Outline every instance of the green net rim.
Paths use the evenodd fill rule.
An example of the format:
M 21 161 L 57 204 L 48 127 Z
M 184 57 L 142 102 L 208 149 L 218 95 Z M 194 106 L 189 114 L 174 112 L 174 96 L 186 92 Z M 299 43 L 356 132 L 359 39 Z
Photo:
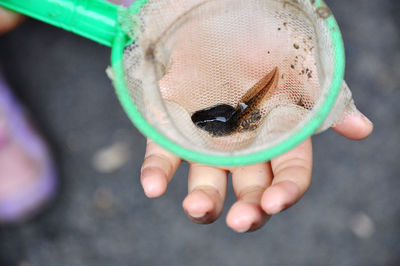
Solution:
M 125 45 L 131 41 L 120 27 L 112 49 L 112 66 L 114 73 L 114 85 L 116 89 L 116 93 L 125 111 L 130 119 L 142 134 L 151 139 L 156 143 L 167 150 L 188 161 L 217 166 L 237 166 L 253 164 L 268 161 L 273 158 L 286 152 L 298 145 L 308 138 L 314 133 L 327 117 L 335 101 L 344 78 L 345 58 L 344 47 L 341 33 L 338 25 L 333 15 L 331 15 L 325 20 L 329 28 L 333 44 L 334 56 L 335 60 L 334 67 L 335 67 L 331 86 L 327 96 L 320 109 L 313 118 L 296 133 L 285 140 L 268 149 L 247 155 L 230 155 L 224 156 L 212 155 L 191 150 L 183 147 L 172 141 L 158 131 L 151 125 L 146 120 L 141 114 L 132 100 L 129 93 L 124 76 L 123 54 Z M 133 14 L 138 14 L 142 7 L 150 0 L 136 0 L 128 10 Z M 321 0 L 315 0 L 313 4 L 316 8 L 321 7 L 325 7 L 325 3 Z

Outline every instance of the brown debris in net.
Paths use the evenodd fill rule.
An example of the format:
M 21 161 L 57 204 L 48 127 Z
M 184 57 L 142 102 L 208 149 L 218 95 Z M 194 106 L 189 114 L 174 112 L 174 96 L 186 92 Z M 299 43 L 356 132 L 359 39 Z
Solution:
M 301 107 L 305 107 L 304 103 L 303 102 L 302 98 L 301 97 L 297 103 L 297 105 Z
M 331 10 L 327 7 L 325 6 L 321 6 L 316 9 L 317 14 L 320 18 L 325 19 L 329 18 L 332 14 Z
M 312 77 L 312 75 L 313 71 L 308 69 L 307 67 L 306 72 L 307 76 L 310 80 Z
M 309 106 L 309 104 L 305 104 L 303 100 L 303 98 L 300 98 L 298 102 L 297 101 L 297 105 L 304 108 L 308 110 L 312 110 L 312 107 Z

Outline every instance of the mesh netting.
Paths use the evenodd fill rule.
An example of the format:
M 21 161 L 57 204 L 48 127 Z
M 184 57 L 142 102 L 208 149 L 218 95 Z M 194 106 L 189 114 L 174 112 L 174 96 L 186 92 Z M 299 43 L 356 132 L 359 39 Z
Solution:
M 125 77 L 132 100 L 149 123 L 169 139 L 188 149 L 210 154 L 228 154 L 241 155 L 264 150 L 296 133 L 303 125 L 309 121 L 320 107 L 330 87 L 334 69 L 333 47 L 329 31 L 324 19 L 330 15 L 328 8 L 316 9 L 309 0 L 284 1 L 276 0 L 178 0 L 172 1 L 150 0 L 136 17 L 126 12 L 121 15 L 121 20 L 128 33 L 136 41 L 126 48 L 124 55 Z M 344 84 L 333 110 L 319 131 L 326 129 L 345 114 L 355 110 L 350 91 Z M 230 130 L 218 135 L 211 128 L 199 127 L 212 123 L 218 127 L 223 127 L 230 123 Z M 199 111 L 203 112 L 199 119 L 205 120 L 195 125 L 193 116 Z M 216 112 L 218 109 L 220 113 L 207 116 L 206 112 Z

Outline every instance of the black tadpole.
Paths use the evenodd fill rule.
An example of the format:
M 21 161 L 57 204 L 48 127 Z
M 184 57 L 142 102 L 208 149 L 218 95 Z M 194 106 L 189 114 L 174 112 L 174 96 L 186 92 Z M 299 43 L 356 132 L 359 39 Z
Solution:
M 262 103 L 268 98 L 267 95 L 272 95 L 269 92 L 277 87 L 278 77 L 279 77 L 278 68 L 276 67 L 273 71 L 269 73 L 250 89 L 246 93 L 241 99 L 235 108 L 227 104 L 220 104 L 197 111 L 192 115 L 191 119 L 196 126 L 206 131 L 213 136 L 224 136 L 229 135 L 237 131 L 241 132 L 257 129 L 257 122 L 262 119 L 259 108 Z
M 239 125 L 239 121 L 236 117 L 239 111 L 233 107 L 224 103 L 219 105 L 213 106 L 196 112 L 192 115 L 191 119 L 196 126 L 208 132 L 212 135 L 217 136 L 222 136 L 230 134 L 237 129 Z

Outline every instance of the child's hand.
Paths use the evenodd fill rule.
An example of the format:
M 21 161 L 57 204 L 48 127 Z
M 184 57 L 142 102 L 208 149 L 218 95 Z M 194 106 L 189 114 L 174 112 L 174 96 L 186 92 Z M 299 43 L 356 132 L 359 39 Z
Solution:
M 23 18 L 22 16 L 18 14 L 2 8 L 0 8 L 0 34 L 3 34 L 14 28 L 16 26 L 21 22 L 22 22 Z
M 220 215 L 222 211 L 226 193 L 228 171 L 232 173 L 233 187 L 238 200 L 230 209 L 226 218 L 227 225 L 237 232 L 243 232 L 256 230 L 263 226 L 270 216 L 290 207 L 302 197 L 310 185 L 312 172 L 312 147 L 310 138 L 296 148 L 268 162 L 249 166 L 225 168 L 202 165 L 190 163 L 189 179 L 188 183 L 189 193 L 183 202 L 183 208 L 192 221 L 203 224 L 214 222 Z M 151 198 L 159 197 L 165 192 L 168 184 L 180 163 L 182 159 L 164 150 L 151 141 L 148 141 L 145 159 L 142 167 L 141 182 L 146 195 Z M 349 116 L 344 123 L 333 129 L 338 133 L 352 140 L 358 140 L 366 138 L 373 131 L 373 125 L 368 119 L 362 116 Z

